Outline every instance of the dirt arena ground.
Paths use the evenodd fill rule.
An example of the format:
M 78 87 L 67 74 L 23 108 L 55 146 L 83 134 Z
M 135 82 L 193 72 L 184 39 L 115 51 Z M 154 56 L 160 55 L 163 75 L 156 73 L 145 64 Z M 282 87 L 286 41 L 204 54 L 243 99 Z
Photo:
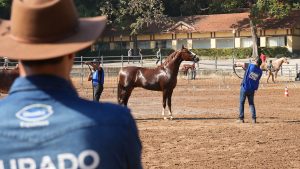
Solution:
M 245 124 L 240 124 L 236 123 L 238 113 L 239 97 L 239 88 L 240 80 L 235 77 L 224 79 L 226 77 L 208 77 L 190 81 L 183 79 L 179 79 L 178 86 L 175 88 L 172 101 L 173 105 L 174 120 L 163 120 L 161 114 L 162 109 L 161 104 L 162 97 L 160 92 L 149 91 L 142 89 L 135 89 L 129 101 L 129 105 L 136 120 L 143 146 L 142 162 L 145 169 L 179 169 L 186 168 L 190 169 L 211 168 L 300 168 L 300 83 L 292 82 L 287 83 L 281 82 L 274 84 L 265 84 L 266 78 L 262 79 L 262 83 L 255 97 L 257 113 L 257 124 L 252 124 L 248 103 L 245 104 Z M 116 102 L 116 94 L 115 83 L 107 84 L 102 96 L 103 101 Z M 286 85 L 289 90 L 289 97 L 284 97 L 284 89 Z M 83 93 L 83 97 L 88 97 Z
M 190 81 L 180 78 L 177 86 L 174 91 L 172 103 L 173 107 L 174 120 L 163 120 L 161 114 L 162 109 L 161 104 L 162 97 L 160 92 L 149 91 L 142 89 L 135 89 L 129 101 L 129 106 L 136 120 L 143 147 L 142 156 L 142 162 L 145 169 L 177 169 L 226 168 L 259 168 L 263 169 L 270 168 L 300 168 L 300 83 L 292 82 L 287 83 L 281 82 L 274 84 L 265 84 L 266 79 L 262 79 L 262 83 L 259 90 L 256 94 L 255 99 L 257 114 L 257 124 L 252 124 L 249 109 L 247 101 L 245 107 L 245 124 L 240 124 L 236 123 L 238 113 L 239 97 L 239 86 L 240 80 L 234 77 L 201 77 L 196 80 Z M 116 82 L 113 78 L 110 82 L 105 84 L 105 88 L 101 100 L 116 103 Z M 90 83 L 86 82 L 80 86 L 80 79 L 73 79 L 76 87 L 81 96 L 87 98 L 91 98 L 91 89 L 87 89 Z M 284 97 L 284 89 L 286 85 L 289 90 L 289 97 Z

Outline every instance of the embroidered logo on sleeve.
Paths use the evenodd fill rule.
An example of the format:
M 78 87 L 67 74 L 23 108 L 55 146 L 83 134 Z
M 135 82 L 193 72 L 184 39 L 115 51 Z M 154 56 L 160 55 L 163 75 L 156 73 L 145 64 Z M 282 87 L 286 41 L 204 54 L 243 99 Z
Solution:
M 16 117 L 20 120 L 21 120 L 20 125 L 21 128 L 27 128 L 38 127 L 47 126 L 49 125 L 49 121 L 47 120 L 53 113 L 53 111 L 52 106 L 43 104 L 33 104 L 23 108 L 19 111 L 16 113 Z

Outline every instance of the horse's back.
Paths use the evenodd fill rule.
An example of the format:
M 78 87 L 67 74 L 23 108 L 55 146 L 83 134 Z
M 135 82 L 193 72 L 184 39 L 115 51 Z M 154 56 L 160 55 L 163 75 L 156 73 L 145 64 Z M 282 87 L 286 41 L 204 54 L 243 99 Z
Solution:
M 120 69 L 119 73 L 119 77 L 124 76 L 128 76 L 136 74 L 138 71 L 139 69 L 140 71 L 141 67 L 130 66 L 128 67 L 124 67 Z

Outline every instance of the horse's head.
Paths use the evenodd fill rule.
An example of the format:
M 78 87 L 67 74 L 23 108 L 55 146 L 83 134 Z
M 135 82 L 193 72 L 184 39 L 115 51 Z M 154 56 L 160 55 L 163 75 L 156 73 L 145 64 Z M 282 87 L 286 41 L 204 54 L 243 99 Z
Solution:
M 283 57 L 283 63 L 289 64 L 289 63 L 286 57 Z
M 186 48 L 183 46 L 182 47 L 181 51 L 180 49 L 181 57 L 184 61 L 191 61 L 198 62 L 199 60 L 199 59 L 196 54 L 190 51 Z

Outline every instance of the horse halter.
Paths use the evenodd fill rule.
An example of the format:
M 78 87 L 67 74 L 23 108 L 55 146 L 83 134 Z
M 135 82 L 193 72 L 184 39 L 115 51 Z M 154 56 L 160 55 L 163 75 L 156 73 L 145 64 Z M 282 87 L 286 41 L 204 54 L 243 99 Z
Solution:
M 186 49 L 188 51 L 181 51 L 179 52 L 186 53 L 187 53 L 192 56 L 193 63 L 194 62 L 198 62 L 199 61 L 199 57 L 198 59 L 197 54 L 193 53 L 193 52 Z
M 197 54 L 196 54 L 191 51 L 189 51 L 192 56 L 194 63 L 199 61 L 200 60 L 197 56 Z

